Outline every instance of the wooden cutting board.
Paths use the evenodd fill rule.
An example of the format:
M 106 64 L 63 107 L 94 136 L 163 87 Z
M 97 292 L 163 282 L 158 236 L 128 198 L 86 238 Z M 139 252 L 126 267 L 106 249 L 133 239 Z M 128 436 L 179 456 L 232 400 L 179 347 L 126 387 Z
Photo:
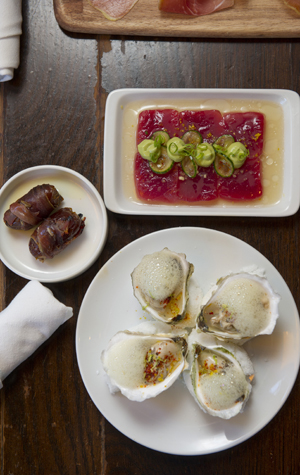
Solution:
M 102 13 L 91 6 L 87 0 L 54 0 L 54 7 L 56 18 L 61 27 L 69 31 L 87 33 L 146 36 L 183 37 L 250 38 L 287 38 L 300 37 L 300 15 L 285 5 L 283 0 L 235 0 L 235 6 L 207 16 L 197 17 L 162 13 L 158 9 L 158 0 L 139 0 L 129 13 L 123 19 L 116 21 L 111 21 L 105 18 Z

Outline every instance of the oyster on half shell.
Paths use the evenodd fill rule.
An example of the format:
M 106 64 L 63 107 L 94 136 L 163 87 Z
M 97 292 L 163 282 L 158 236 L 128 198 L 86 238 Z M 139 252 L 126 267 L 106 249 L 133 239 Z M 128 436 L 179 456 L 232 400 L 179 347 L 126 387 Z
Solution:
M 102 353 L 101 359 L 110 391 L 114 393 L 118 391 L 131 400 L 140 402 L 156 396 L 170 387 L 177 379 L 183 370 L 187 368 L 186 356 L 187 350 L 186 334 L 172 333 L 158 333 L 170 328 L 165 324 L 144 322 L 131 331 L 126 330 L 117 333 L 110 341 L 107 347 Z
M 188 339 L 188 359 L 190 370 L 184 372 L 184 380 L 190 392 L 202 410 L 210 415 L 219 417 L 225 419 L 229 419 L 243 411 L 252 389 L 251 382 L 254 377 L 254 368 L 245 350 L 239 346 L 232 343 L 221 342 L 210 335 L 204 334 L 194 329 Z
M 222 340 L 236 341 L 238 343 L 242 343 L 249 339 L 262 334 L 270 334 L 273 332 L 277 319 L 279 315 L 278 308 L 280 296 L 274 292 L 266 278 L 254 274 L 246 273 L 241 273 L 237 274 L 232 274 L 219 280 L 214 288 L 204 299 L 202 308 L 198 319 L 197 324 L 201 331 L 210 333 Z
M 187 261 L 185 254 L 180 254 L 171 251 L 166 247 L 162 251 L 144 256 L 140 263 L 134 270 L 131 275 L 134 294 L 144 310 L 151 314 L 151 316 L 157 320 L 167 323 L 174 323 L 183 319 L 185 314 L 188 297 L 188 282 L 194 270 L 194 266 Z

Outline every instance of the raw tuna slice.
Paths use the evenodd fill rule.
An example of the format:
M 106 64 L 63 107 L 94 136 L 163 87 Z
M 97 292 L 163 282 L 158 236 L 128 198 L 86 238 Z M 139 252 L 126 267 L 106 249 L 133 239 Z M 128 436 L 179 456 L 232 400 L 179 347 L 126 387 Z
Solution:
M 169 133 L 170 137 L 178 135 L 179 125 L 179 120 L 178 111 L 171 109 L 164 109 L 162 110 L 148 110 L 142 111 L 139 115 L 139 120 L 137 134 L 137 144 L 143 140 L 151 137 L 154 132 L 160 130 L 165 130 Z
M 194 129 L 201 133 L 202 137 L 205 142 L 213 143 L 220 135 L 224 134 L 223 130 L 223 119 L 220 111 L 216 110 L 204 110 L 202 111 L 183 111 L 179 113 L 179 120 L 180 128 L 179 135 L 182 136 L 186 131 Z
M 147 160 L 145 160 L 137 153 L 135 160 L 135 182 L 137 194 L 140 199 L 164 202 L 171 202 L 178 201 L 177 193 L 178 181 L 178 167 L 175 166 L 171 171 L 162 176 L 153 173 Z M 145 139 L 150 138 L 155 131 L 159 130 L 163 130 L 167 131 L 170 137 L 178 135 L 179 125 L 178 111 L 171 109 L 165 109 L 161 110 L 148 110 L 142 111 L 139 115 L 139 121 L 137 131 L 137 145 Z
M 218 182 L 218 177 L 214 170 L 213 166 L 206 168 L 199 168 L 197 176 L 194 178 L 188 178 L 181 170 L 178 187 L 178 195 L 180 200 L 191 202 L 198 201 L 206 201 L 216 199 L 218 196 L 217 188 Z M 187 110 L 179 113 L 179 125 L 180 123 L 179 135 L 181 136 L 186 132 L 190 130 L 196 130 L 201 133 L 204 142 L 213 143 L 219 136 L 223 134 L 223 127 L 222 116 L 220 112 L 216 110 L 193 111 Z
M 244 143 L 248 148 L 250 153 L 244 165 L 239 169 L 235 170 L 231 178 L 223 178 L 219 177 L 218 191 L 219 197 L 228 200 L 251 200 L 262 196 L 262 189 L 260 167 L 260 157 L 263 147 L 264 125 L 264 117 L 262 113 L 249 112 L 245 113 L 231 113 L 225 114 L 223 118 L 224 122 L 224 133 L 233 135 L 237 141 Z
M 165 110 L 146 110 L 140 113 L 137 131 L 137 144 L 149 137 L 157 130 L 164 130 L 168 132 L 170 137 L 177 136 L 181 137 L 187 130 L 198 130 L 202 135 L 203 141 L 213 143 L 220 135 L 230 134 L 246 145 L 250 153 L 244 165 L 239 169 L 235 170 L 231 178 L 223 178 L 216 174 L 213 165 L 207 168 L 199 167 L 196 178 L 190 178 L 185 175 L 179 163 L 175 163 L 172 169 L 168 173 L 161 175 L 153 173 L 147 160 L 145 160 L 137 153 L 135 159 L 135 181 L 137 196 L 143 201 L 162 203 L 203 202 L 213 200 L 219 197 L 231 201 L 253 200 L 262 196 L 262 189 L 260 167 L 260 157 L 263 148 L 264 118 L 262 114 L 253 112 L 239 113 L 228 113 L 223 116 L 218 110 L 198 111 L 178 111 L 171 109 Z
M 233 135 L 236 141 L 242 142 L 249 149 L 250 155 L 247 160 L 258 157 L 261 155 L 263 148 L 264 120 L 264 115 L 260 113 L 250 112 L 241 113 L 237 112 L 238 113 L 228 113 L 223 115 L 224 127 L 224 133 Z
M 110 20 L 118 20 L 124 17 L 133 7 L 138 0 L 89 0 L 92 6 L 101 11 L 106 18 Z
M 198 16 L 210 14 L 217 11 L 234 6 L 234 0 L 159 0 L 159 10 L 169 13 L 174 13 Z
M 246 163 L 241 169 L 235 171 L 233 175 L 229 178 L 223 178 L 219 177 L 218 188 L 218 193 L 219 197 L 228 200 L 236 201 L 251 200 L 258 198 L 262 196 L 262 189 L 260 167 L 260 159 L 255 159 Z
M 177 191 L 178 187 L 178 167 L 174 166 L 171 171 L 163 175 L 159 175 L 152 172 L 148 161 L 143 159 L 138 153 L 135 159 L 135 183 L 137 195 L 142 201 L 161 202 L 174 202 L 178 201 Z
M 218 182 L 218 177 L 214 170 L 212 166 L 206 168 L 200 168 L 196 177 L 192 179 L 187 177 L 181 169 L 179 173 L 178 190 L 178 199 L 181 201 L 191 202 L 202 201 L 210 201 L 216 199 L 218 196 L 217 186 Z

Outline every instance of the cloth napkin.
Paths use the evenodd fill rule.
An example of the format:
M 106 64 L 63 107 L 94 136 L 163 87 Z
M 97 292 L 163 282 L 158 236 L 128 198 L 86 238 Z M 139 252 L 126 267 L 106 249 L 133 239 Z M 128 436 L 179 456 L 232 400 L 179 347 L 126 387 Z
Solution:
M 14 77 L 14 69 L 19 66 L 20 58 L 20 36 L 22 32 L 21 28 L 22 20 L 22 0 L 0 0 L 0 82 L 8 81 Z
M 3 387 L 2 381 L 22 362 L 26 359 L 46 340 L 52 335 L 56 329 L 73 315 L 73 309 L 62 304 L 53 296 L 52 292 L 37 281 L 30 281 L 13 300 L 9 306 L 0 313 L 0 388 Z

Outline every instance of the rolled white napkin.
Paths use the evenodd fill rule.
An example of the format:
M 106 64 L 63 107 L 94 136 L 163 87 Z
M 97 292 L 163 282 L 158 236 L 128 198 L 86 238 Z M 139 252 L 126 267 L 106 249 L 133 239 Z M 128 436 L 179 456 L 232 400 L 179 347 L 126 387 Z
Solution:
M 0 313 L 0 388 L 3 387 L 2 381 L 22 362 L 26 359 L 45 341 L 53 334 L 56 329 L 73 315 L 73 309 L 64 305 L 53 296 L 52 292 L 37 281 L 30 281 L 19 293 L 9 305 L 9 306 Z
M 7 81 L 13 78 L 15 69 L 19 66 L 20 58 L 20 36 L 22 32 L 21 26 L 22 22 L 22 0 L 0 0 L 0 82 Z

